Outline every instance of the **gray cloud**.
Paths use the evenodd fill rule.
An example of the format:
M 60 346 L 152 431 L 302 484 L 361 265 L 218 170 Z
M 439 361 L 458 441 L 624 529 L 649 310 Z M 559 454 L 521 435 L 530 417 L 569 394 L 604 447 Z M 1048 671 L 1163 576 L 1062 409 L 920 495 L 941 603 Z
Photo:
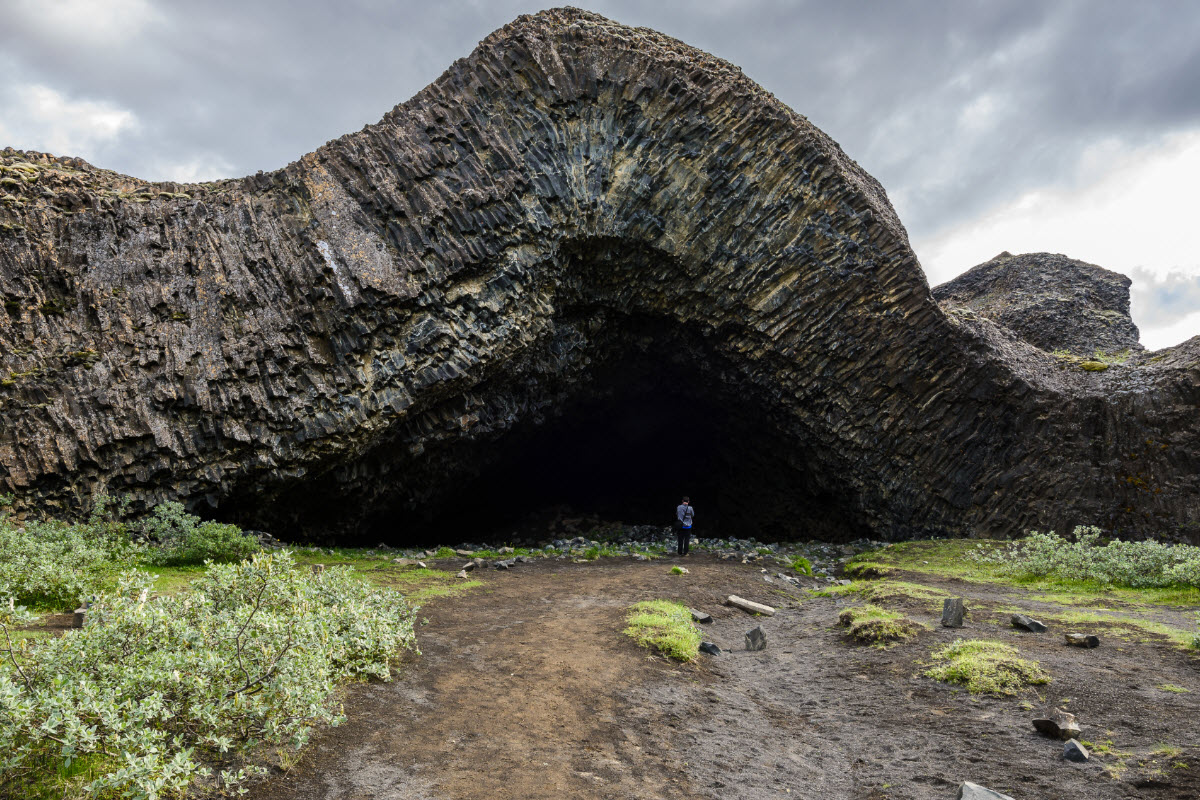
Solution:
M 1067 2 L 937 0 L 818 2 L 763 0 L 697 3 L 600 0 L 589 7 L 624 23 L 653 27 L 729 60 L 827 132 L 888 188 L 914 238 L 932 234 L 1036 186 L 1071 181 L 1081 151 L 1105 139 L 1133 147 L 1200 124 L 1200 5 L 1189 0 L 1137 3 L 1122 0 Z M 149 178 L 175 178 L 186 167 L 234 174 L 277 168 L 328 140 L 370 122 L 423 87 L 494 29 L 534 6 L 509 0 L 425 2 L 286 0 L 253 3 L 237 0 L 184 3 L 150 0 L 150 14 L 122 2 L 127 18 L 116 21 L 123 38 L 64 36 L 60 26 L 41 24 L 41 6 L 26 2 L 0 26 L 0 103 L 10 108 L 16 86 L 47 85 L 71 99 L 99 101 L 134 112 L 140 124 L 85 154 L 103 166 Z M 38 140 L 0 143 L 38 149 Z
M 1200 309 L 1200 276 L 1177 273 L 1158 275 L 1143 269 L 1132 269 L 1130 276 L 1133 281 L 1131 288 L 1131 305 L 1141 325 L 1154 328 L 1165 328 Z

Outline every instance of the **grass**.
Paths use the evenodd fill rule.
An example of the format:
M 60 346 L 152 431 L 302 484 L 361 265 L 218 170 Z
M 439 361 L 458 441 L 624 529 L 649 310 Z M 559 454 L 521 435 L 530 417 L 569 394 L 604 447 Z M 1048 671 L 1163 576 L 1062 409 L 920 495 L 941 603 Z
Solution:
M 899 613 L 870 604 L 844 610 L 839 616 L 839 623 L 847 629 L 847 634 L 856 642 L 883 647 L 913 638 L 922 629 L 921 625 Z
M 676 565 L 671 568 L 671 574 L 678 575 L 686 574 L 684 568 Z
M 652 600 L 640 602 L 630 607 L 625 634 L 631 637 L 641 646 L 654 648 L 667 657 L 684 662 L 689 662 L 697 658 L 701 637 L 692 620 L 690 611 L 682 604 L 666 600 Z
M 811 563 L 807 558 L 801 556 L 795 556 L 791 559 L 790 566 L 794 571 L 807 576 L 813 576 L 813 571 Z
M 1177 685 L 1167 683 L 1158 686 L 1157 688 L 1163 691 L 1174 693 L 1190 693 L 1191 690 Z
M 944 682 L 964 685 L 971 694 L 986 694 L 994 696 L 1013 696 L 1029 686 L 1049 683 L 1051 678 L 1036 662 L 1020 658 L 1017 648 L 999 641 L 958 639 L 931 654 L 936 663 L 923 674 Z

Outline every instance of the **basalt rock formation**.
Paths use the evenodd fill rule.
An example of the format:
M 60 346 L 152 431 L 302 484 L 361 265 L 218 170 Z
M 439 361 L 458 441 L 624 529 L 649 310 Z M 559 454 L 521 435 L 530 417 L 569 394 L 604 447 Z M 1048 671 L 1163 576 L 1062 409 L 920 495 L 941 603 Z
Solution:
M 1138 330 L 1130 316 L 1129 277 L 1058 254 L 1038 253 L 1015 255 L 1006 252 L 933 289 L 933 295 L 941 304 L 966 307 L 1002 326 L 1019 338 L 1047 352 L 1057 351 L 1085 357 L 1142 350 Z
M 697 525 L 760 538 L 1001 534 L 1081 523 L 1173 536 L 1200 521 L 1200 340 L 1093 372 L 1036 348 L 966 306 L 939 307 L 882 188 L 823 134 L 727 63 L 657 33 L 568 8 L 521 18 L 492 35 L 423 91 L 373 124 L 272 173 L 202 185 L 150 184 L 63 158 L 4 150 L 0 180 L 0 369 L 0 485 L 22 510 L 82 511 L 98 493 L 129 495 L 142 504 L 177 498 L 204 512 L 287 535 L 416 536 L 423 526 L 488 524 L 508 506 L 561 500 L 602 504 L 657 522 L 688 489 L 698 503 Z

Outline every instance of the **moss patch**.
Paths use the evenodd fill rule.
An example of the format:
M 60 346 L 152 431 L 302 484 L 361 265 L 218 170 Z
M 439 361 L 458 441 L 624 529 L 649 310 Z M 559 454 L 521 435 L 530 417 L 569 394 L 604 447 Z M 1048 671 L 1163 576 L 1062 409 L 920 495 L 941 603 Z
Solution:
M 884 647 L 915 637 L 922 628 L 921 625 L 899 613 L 870 604 L 844 610 L 839 616 L 839 624 L 846 628 L 848 636 L 856 642 Z
M 929 678 L 965 686 L 971 693 L 998 696 L 1012 696 L 1029 686 L 1049 683 L 1051 678 L 1036 662 L 1020 658 L 1017 648 L 997 641 L 957 639 L 952 643 L 934 652 L 932 656 L 936 663 L 924 673 Z
M 625 633 L 644 647 L 652 647 L 667 657 L 686 662 L 694 660 L 698 655 L 701 635 L 692 622 L 690 611 L 680 603 L 665 600 L 642 601 L 630 607 Z

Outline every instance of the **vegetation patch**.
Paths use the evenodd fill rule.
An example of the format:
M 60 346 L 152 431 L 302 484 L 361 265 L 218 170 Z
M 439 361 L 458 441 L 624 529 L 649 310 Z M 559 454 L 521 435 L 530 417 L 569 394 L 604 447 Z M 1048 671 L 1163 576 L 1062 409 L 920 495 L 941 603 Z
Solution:
M 44 779 L 48 772 L 71 784 L 71 793 L 149 798 L 184 792 L 197 778 L 224 792 L 248 777 L 242 759 L 260 744 L 300 749 L 316 723 L 338 724 L 341 711 L 331 699 L 337 684 L 350 678 L 390 677 L 390 661 L 403 649 L 416 650 L 413 627 L 416 610 L 400 595 L 354 579 L 348 570 L 327 570 L 319 574 L 296 568 L 288 552 L 262 554 L 236 565 L 210 565 L 193 590 L 172 597 L 142 600 L 151 578 L 133 571 L 121 577 L 114 591 L 99 594 L 90 610 L 88 626 L 57 637 L 12 642 L 8 631 L 31 620 L 25 609 L 0 602 L 0 626 L 8 643 L 0 651 L 8 666 L 0 675 L 0 788 L 10 791 Z
M 1029 686 L 1049 683 L 1051 678 L 1036 662 L 1020 658 L 1017 648 L 999 641 L 957 639 L 952 643 L 933 652 L 934 665 L 924 673 L 928 677 L 945 682 L 963 685 L 973 694 L 981 693 L 996 696 L 1012 696 Z
M 810 577 L 814 574 L 810 560 L 803 556 L 795 556 L 791 558 L 790 566 L 794 571 Z
M 654 648 L 667 657 L 685 662 L 697 659 L 701 637 L 692 620 L 690 611 L 680 603 L 664 600 L 642 601 L 630 607 L 625 632 L 642 646 Z
M 870 604 L 843 610 L 838 618 L 841 625 L 846 628 L 848 636 L 856 642 L 883 647 L 915 637 L 922 628 L 920 624 L 899 613 Z

